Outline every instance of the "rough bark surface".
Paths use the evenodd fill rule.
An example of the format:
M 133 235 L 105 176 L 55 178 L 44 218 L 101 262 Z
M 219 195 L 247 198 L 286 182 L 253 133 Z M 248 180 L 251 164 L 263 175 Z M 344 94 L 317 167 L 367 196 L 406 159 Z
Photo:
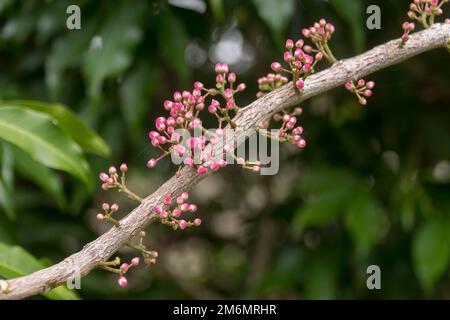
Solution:
M 256 128 L 266 119 L 278 111 L 297 104 L 312 97 L 342 85 L 347 81 L 360 79 L 379 70 L 401 62 L 407 59 L 432 49 L 445 47 L 450 40 L 450 24 L 435 24 L 428 29 L 411 35 L 410 39 L 403 47 L 399 47 L 400 39 L 393 40 L 355 57 L 349 59 L 341 60 L 330 68 L 310 76 L 305 82 L 305 86 L 300 95 L 295 92 L 291 83 L 256 100 L 240 111 L 233 120 L 238 126 L 236 136 L 238 143 L 244 141 L 248 132 Z M 66 258 L 62 261 L 50 267 L 40 270 L 29 275 L 4 281 L 5 292 L 0 292 L 0 299 L 19 299 L 45 292 L 64 283 L 78 272 L 82 276 L 86 275 L 94 268 L 106 260 L 156 218 L 151 208 L 162 202 L 163 195 L 170 194 L 177 197 L 181 192 L 186 191 L 208 175 L 199 176 L 193 169 L 184 167 L 181 171 L 179 176 L 174 176 L 167 181 L 153 193 L 145 198 L 141 204 L 120 221 L 120 227 L 114 227 L 93 241 L 84 246 L 82 250 Z M 224 148 L 220 143 L 213 148 Z

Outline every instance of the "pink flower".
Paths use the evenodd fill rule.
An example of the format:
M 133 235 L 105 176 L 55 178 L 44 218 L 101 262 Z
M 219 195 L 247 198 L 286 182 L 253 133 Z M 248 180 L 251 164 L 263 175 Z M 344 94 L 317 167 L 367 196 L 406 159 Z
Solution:
M 280 72 L 282 71 L 282 67 L 280 63 L 276 62 L 273 62 L 271 65 L 271 69 L 276 72 Z
M 139 257 L 136 257 L 132 259 L 131 262 L 132 265 L 135 266 L 139 265 L 140 261 Z
M 157 164 L 157 160 L 153 159 L 150 159 L 147 164 L 147 166 L 150 170 L 150 168 L 154 168 Z
M 188 227 L 189 226 L 188 222 L 184 220 L 180 220 L 178 223 L 179 226 L 182 230 Z
M 120 171 L 123 172 L 127 172 L 128 168 L 126 164 L 124 163 L 120 165 Z
M 172 200 L 172 198 L 170 194 L 168 194 L 164 196 L 164 204 L 169 205 L 171 204 Z
M 202 221 L 200 218 L 196 218 L 194 221 L 194 225 L 199 226 L 201 225 Z
M 118 282 L 119 286 L 124 287 L 126 287 L 128 285 L 128 281 L 127 280 L 124 276 L 120 276 L 118 280 Z
M 202 175 L 207 173 L 208 171 L 208 169 L 206 167 L 202 166 L 201 166 L 197 169 L 197 173 Z
M 174 209 L 172 212 L 172 216 L 176 218 L 180 217 L 182 212 L 180 212 L 182 211 L 178 209 Z
M 296 83 L 296 87 L 300 90 L 304 88 L 304 83 L 300 78 Z

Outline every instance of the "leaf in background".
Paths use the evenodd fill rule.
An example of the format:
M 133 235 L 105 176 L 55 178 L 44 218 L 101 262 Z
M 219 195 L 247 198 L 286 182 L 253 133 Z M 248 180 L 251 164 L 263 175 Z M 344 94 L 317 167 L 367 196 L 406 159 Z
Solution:
M 365 45 L 365 24 L 363 20 L 364 14 L 364 10 L 362 1 L 356 0 L 331 0 L 331 4 L 332 4 L 336 11 L 347 23 L 350 28 L 354 49 L 358 52 L 364 51 Z
M 214 17 L 216 21 L 221 22 L 223 21 L 224 17 L 223 0 L 209 0 L 210 7 Z
M 350 194 L 344 190 L 337 189 L 334 191 L 329 191 L 321 196 L 321 197 L 303 205 L 296 213 L 292 225 L 294 233 L 299 234 L 308 227 L 315 226 L 321 226 L 326 225 L 335 220 L 336 218 L 341 212 L 343 204 Z
M 14 0 L 3 0 L 1 1 L 0 2 L 0 13 L 6 9 L 10 6 L 16 1 Z
M 422 286 L 427 292 L 431 292 L 436 282 L 448 269 L 450 258 L 450 247 L 449 240 L 450 228 L 450 223 L 443 219 L 426 221 L 414 234 L 412 245 L 412 253 L 416 274 Z
M 88 188 L 92 188 L 92 179 L 88 163 L 85 160 L 80 147 L 62 131 L 59 127 L 55 125 L 53 120 L 46 115 L 38 112 L 17 107 L 9 107 L 3 106 L 0 110 L 0 137 L 21 148 L 25 151 L 35 160 L 51 168 L 63 170 L 85 183 Z
M 264 21 L 271 31 L 273 36 L 277 43 L 281 44 L 283 35 L 287 26 L 291 19 L 294 13 L 294 0 L 281 0 L 277 1 L 269 0 L 252 0 L 257 10 L 260 17 Z
M 190 75 L 190 69 L 185 60 L 185 50 L 188 43 L 188 36 L 184 26 L 176 16 L 167 11 L 166 13 L 160 15 L 159 19 L 157 22 L 158 30 L 157 28 L 158 46 L 161 55 L 166 62 L 179 77 L 182 81 L 186 81 Z
M 16 219 L 16 214 L 14 208 L 13 198 L 14 176 L 13 166 L 14 162 L 14 158 L 12 153 L 11 148 L 8 144 L 4 142 L 0 142 L 1 150 L 1 164 L 0 187 L 0 204 L 3 208 L 7 216 L 11 219 Z
M 357 247 L 357 252 L 363 254 L 367 254 L 372 245 L 376 242 L 380 234 L 382 226 L 382 211 L 379 204 L 375 198 L 365 191 L 354 193 L 354 194 L 351 200 L 348 204 L 347 211 L 345 214 L 345 225 Z
M 101 89 L 103 82 L 106 78 L 116 76 L 128 68 L 132 61 L 132 53 L 136 46 L 142 38 L 143 32 L 140 25 L 146 9 L 145 3 L 141 1 L 134 1 L 132 10 L 125 1 L 110 7 L 114 10 L 107 14 L 103 24 L 98 35 L 93 38 L 91 42 L 91 46 L 84 56 L 83 73 L 87 79 L 89 97 L 96 99 L 100 96 Z
M 64 208 L 66 201 L 61 181 L 56 173 L 44 166 L 34 161 L 27 153 L 16 147 L 13 148 L 15 163 L 15 167 L 19 174 L 24 178 L 32 181 L 50 195 L 54 198 L 60 208 Z
M 84 21 L 83 19 L 83 26 L 81 30 L 74 30 L 69 32 L 65 32 L 64 35 L 54 41 L 52 47 L 45 64 L 45 79 L 51 95 L 54 100 L 59 100 L 61 93 L 61 86 L 63 79 L 64 71 L 81 65 L 83 55 L 88 49 L 90 40 L 91 40 L 95 33 L 97 22 L 92 20 Z
M 11 18 L 6 21 L 0 31 L 0 45 L 3 46 L 3 42 L 10 41 L 21 43 L 25 42 L 25 41 L 33 31 L 36 26 L 37 20 L 40 13 L 40 3 L 33 1 L 27 1 L 22 3 L 21 7 L 19 12 Z
M 335 299 L 338 293 L 338 277 L 341 265 L 339 258 L 338 251 L 336 250 L 331 251 L 327 249 L 322 249 L 307 259 L 305 269 L 310 270 L 304 279 L 305 283 L 304 287 L 305 295 L 304 299 Z
M 45 267 L 45 265 L 19 246 L 10 246 L 0 242 L 0 276 L 4 277 L 8 279 L 22 276 L 30 274 Z M 64 299 L 70 300 L 79 298 L 75 291 L 67 289 L 64 285 L 42 294 L 50 299 Z
M 356 180 L 351 174 L 344 170 L 338 168 L 316 167 L 305 170 L 300 180 L 299 190 L 302 195 L 309 196 L 310 200 L 300 207 L 295 216 L 292 225 L 294 233 L 300 233 L 306 228 L 312 226 L 322 226 L 327 224 L 334 220 L 341 212 L 344 204 L 352 196 L 356 186 L 358 185 Z
M 149 109 L 150 103 L 150 99 L 156 88 L 158 81 L 158 75 L 156 70 L 152 64 L 142 61 L 126 76 L 121 85 L 120 89 L 120 93 L 122 113 L 129 128 L 129 130 L 133 139 L 138 139 L 142 131 L 142 125 L 146 118 L 145 116 Z
M 51 104 L 42 102 L 30 101 L 4 101 L 0 103 L 0 108 L 6 106 L 23 107 L 45 113 L 50 115 L 53 119 L 57 121 L 57 125 L 82 147 L 84 151 L 101 156 L 105 157 L 110 155 L 111 150 L 104 140 L 85 124 L 83 122 L 77 115 L 66 106 L 59 104 Z

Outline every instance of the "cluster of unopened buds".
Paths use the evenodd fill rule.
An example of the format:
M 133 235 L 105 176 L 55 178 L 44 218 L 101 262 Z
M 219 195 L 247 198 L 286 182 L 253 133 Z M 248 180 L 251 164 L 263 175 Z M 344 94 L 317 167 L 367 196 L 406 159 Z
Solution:
M 450 0 L 414 0 L 410 5 L 407 14 L 410 19 L 418 21 L 424 28 L 428 28 L 435 23 L 435 17 L 443 14 L 442 6 Z M 402 24 L 403 33 L 402 37 L 401 46 L 402 46 L 409 40 L 409 36 L 410 32 L 414 31 L 416 25 L 412 22 L 407 21 Z M 445 22 L 447 23 L 449 19 L 446 19 Z
M 281 142 L 289 142 L 293 144 L 302 149 L 306 147 L 306 140 L 302 136 L 304 130 L 302 126 L 298 125 L 298 121 L 297 117 L 302 113 L 302 109 L 298 107 L 291 113 L 284 111 L 277 113 L 273 116 L 273 120 L 277 122 L 282 122 L 281 127 L 276 131 L 270 131 L 264 130 L 269 127 L 269 120 L 265 121 L 260 132 L 273 139 L 277 139 Z
M 190 167 L 195 167 L 198 174 L 205 174 L 211 171 L 215 171 L 227 166 L 228 162 L 224 159 L 227 154 L 234 154 L 234 149 L 225 144 L 222 151 L 218 152 L 206 147 L 208 141 L 212 147 L 225 139 L 224 127 L 227 123 L 232 128 L 237 128 L 231 117 L 240 110 L 235 99 L 235 94 L 244 90 L 246 86 L 242 83 L 236 85 L 236 74 L 229 71 L 228 65 L 219 63 L 215 65 L 216 79 L 215 88 L 206 88 L 201 82 L 195 82 L 192 91 L 175 92 L 172 100 L 165 100 L 164 109 L 170 113 L 168 117 L 159 116 L 155 122 L 155 130 L 149 132 L 150 144 L 163 152 L 159 157 L 150 159 L 147 163 L 147 168 L 154 168 L 160 160 L 170 155 L 179 159 L 181 164 L 177 173 L 178 174 L 183 165 Z M 218 123 L 216 130 L 207 130 L 202 125 L 199 115 L 206 108 L 209 113 L 215 117 Z M 250 164 L 244 160 L 243 167 L 247 168 Z M 224 101 L 219 102 L 219 98 Z
M 329 42 L 335 30 L 335 26 L 324 19 L 320 19 L 319 22 L 314 23 L 311 27 L 302 29 L 302 33 L 304 37 L 310 39 L 315 46 L 305 45 L 303 38 L 295 42 L 289 38 L 285 44 L 286 50 L 283 56 L 285 62 L 289 64 L 289 69 L 285 69 L 279 62 L 273 62 L 270 67 L 276 74 L 270 74 L 258 79 L 259 90 L 257 97 L 261 96 L 284 85 L 288 81 L 286 77 L 282 76 L 281 73 L 287 73 L 292 75 L 292 80 L 297 90 L 301 90 L 304 86 L 304 82 L 307 77 L 314 72 L 314 68 L 318 62 L 325 58 L 330 64 L 334 65 L 337 61 L 329 46 Z M 365 84 L 365 80 L 360 80 L 357 82 L 348 82 L 345 86 L 348 90 L 356 95 L 361 105 L 367 105 L 367 97 L 371 96 L 374 85 L 374 81 L 368 81 L 369 87 Z M 363 81 L 364 85 L 360 85 Z
M 369 81 L 367 82 L 363 79 L 361 79 L 356 82 L 346 82 L 345 84 L 345 88 L 358 97 L 359 102 L 362 106 L 367 104 L 367 99 L 365 98 L 371 97 L 373 93 L 372 90 L 375 86 L 375 82 L 373 81 Z
M 126 173 L 128 169 L 127 165 L 124 163 L 119 166 L 120 173 L 120 177 L 118 171 L 116 167 L 110 166 L 108 170 L 108 173 L 102 172 L 99 174 L 99 178 L 102 182 L 102 187 L 104 190 L 115 189 L 126 194 L 130 199 L 140 202 L 142 201 L 142 198 L 129 190 L 126 185 Z
M 117 282 L 121 287 L 125 287 L 128 285 L 128 281 L 125 275 L 132 267 L 139 265 L 140 261 L 139 257 L 135 257 L 129 262 L 131 263 L 121 263 L 120 257 L 116 257 L 115 259 L 111 261 L 104 262 L 99 266 L 102 268 L 113 273 L 115 273 L 119 275 Z
M 99 220 L 103 220 L 107 221 L 111 223 L 117 227 L 120 226 L 119 222 L 111 216 L 119 210 L 119 205 L 115 203 L 110 206 L 108 203 L 103 203 L 102 206 L 103 213 L 98 213 L 96 217 Z
M 163 224 L 170 226 L 175 230 L 179 228 L 182 230 L 194 226 L 200 226 L 202 222 L 200 218 L 195 218 L 192 222 L 184 219 L 181 219 L 182 215 L 189 213 L 195 213 L 198 208 L 196 204 L 190 204 L 186 202 L 188 200 L 189 196 L 188 192 L 184 192 L 174 200 L 170 194 L 164 196 L 163 203 L 158 205 L 153 209 L 156 214 L 158 214 L 160 219 Z
M 118 282 L 119 286 L 124 287 L 128 286 L 128 281 L 125 275 L 131 268 L 140 265 L 140 257 L 133 257 L 129 263 L 121 263 L 121 258 L 117 257 L 113 260 L 104 262 L 99 265 L 101 268 L 110 272 L 115 273 L 119 275 Z M 158 256 L 158 252 L 154 251 L 147 250 L 145 245 L 143 244 L 143 240 L 145 236 L 145 231 L 141 231 L 140 236 L 140 240 L 138 244 L 128 243 L 127 245 L 132 248 L 137 250 L 141 253 L 144 258 L 145 264 L 150 265 L 156 264 L 156 259 Z

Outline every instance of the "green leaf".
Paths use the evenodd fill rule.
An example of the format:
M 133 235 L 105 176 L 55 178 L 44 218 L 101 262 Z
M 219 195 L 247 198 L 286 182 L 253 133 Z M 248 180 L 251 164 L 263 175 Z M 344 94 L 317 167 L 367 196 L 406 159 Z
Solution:
M 366 192 L 360 192 L 355 194 L 349 202 L 345 218 L 345 225 L 357 247 L 357 251 L 362 254 L 366 254 L 371 247 L 377 240 L 382 228 L 382 212 L 379 204 L 373 196 Z
M 83 148 L 84 151 L 101 156 L 105 157 L 110 155 L 111 151 L 109 147 L 104 140 L 85 124 L 83 122 L 77 115 L 66 106 L 59 104 L 55 104 L 33 101 L 3 101 L 0 105 L 0 107 L 8 106 L 9 107 L 22 107 L 38 111 L 50 115 L 56 122 L 58 126 Z
M 210 7 L 213 14 L 215 20 L 220 22 L 223 21 L 224 17 L 223 0 L 209 0 Z
M 106 19 L 101 27 L 99 34 L 95 37 L 91 43 L 91 47 L 85 54 L 83 68 L 83 73 L 87 79 L 89 96 L 92 98 L 98 98 L 104 79 L 118 75 L 129 67 L 132 61 L 132 52 L 140 41 L 143 34 L 141 26 L 142 18 L 146 10 L 146 6 L 144 2 L 135 0 L 131 11 L 128 2 L 122 2 L 112 7 L 113 11 L 106 15 Z
M 146 62 L 141 62 L 126 76 L 120 88 L 121 107 L 123 116 L 132 134 L 133 139 L 138 139 L 142 131 L 142 125 L 146 118 L 145 116 L 149 109 L 149 103 L 151 96 L 155 90 L 159 79 L 157 72 L 153 66 Z
M 295 233 L 300 233 L 308 227 L 321 226 L 326 225 L 335 220 L 337 216 L 341 213 L 342 205 L 349 195 L 349 193 L 345 190 L 337 190 L 326 193 L 321 197 L 303 205 L 297 212 L 293 221 L 292 226 Z
M 184 26 L 176 16 L 167 11 L 166 13 L 160 15 L 157 25 L 158 46 L 160 49 L 160 54 L 166 62 L 180 78 L 182 81 L 186 81 L 190 75 L 190 69 L 185 60 L 185 50 L 188 43 L 188 36 Z M 176 37 L 172 36 L 176 34 Z
M 277 43 L 281 43 L 283 35 L 294 13 L 294 0 L 281 0 L 277 1 L 269 0 L 253 0 L 253 2 L 261 19 L 264 21 L 271 31 L 273 36 Z
M 11 219 L 16 219 L 16 214 L 14 208 L 13 196 L 14 180 L 14 173 L 13 168 L 14 158 L 10 146 L 4 142 L 0 142 L 1 150 L 1 164 L 0 187 L 0 204 L 3 208 L 7 216 Z
M 354 49 L 358 52 L 363 51 L 365 46 L 365 34 L 364 30 L 365 26 L 363 19 L 364 15 L 364 8 L 362 2 L 358 0 L 332 0 L 331 3 L 335 9 L 338 14 L 347 22 L 350 27 Z
M 79 146 L 71 139 L 57 126 L 52 119 L 45 114 L 23 108 L 3 106 L 0 110 L 0 137 L 21 148 L 29 154 L 34 160 L 51 168 L 58 169 L 65 171 L 86 184 L 90 189 L 92 186 L 92 178 L 90 173 L 89 166 L 84 157 Z
M 428 220 L 417 230 L 414 236 L 412 244 L 412 253 L 416 274 L 422 286 L 427 292 L 431 292 L 436 282 L 448 269 L 450 258 L 450 246 L 449 241 L 450 227 L 450 223 L 442 219 Z
M 54 41 L 51 51 L 47 57 L 45 65 L 45 73 L 46 83 L 51 92 L 51 96 L 56 100 L 60 99 L 61 94 L 64 72 L 66 69 L 77 67 L 81 64 L 82 59 L 80 59 L 88 49 L 90 41 L 94 35 L 96 30 L 97 21 L 92 19 L 87 21 L 83 20 L 83 26 L 81 30 L 74 30 L 69 32 L 65 32 L 62 36 Z
M 50 195 L 54 198 L 60 208 L 64 208 L 66 201 L 62 186 L 61 180 L 56 173 L 44 166 L 36 162 L 26 153 L 19 148 L 15 147 L 13 149 L 15 160 L 15 167 L 19 174 L 24 178 L 32 181 Z
M 46 267 L 45 265 L 19 246 L 10 246 L 0 242 L 0 276 L 4 277 L 8 279 L 27 275 Z M 43 294 L 43 295 L 51 299 L 79 299 L 79 298 L 75 291 L 67 289 L 65 286 L 61 286 Z

